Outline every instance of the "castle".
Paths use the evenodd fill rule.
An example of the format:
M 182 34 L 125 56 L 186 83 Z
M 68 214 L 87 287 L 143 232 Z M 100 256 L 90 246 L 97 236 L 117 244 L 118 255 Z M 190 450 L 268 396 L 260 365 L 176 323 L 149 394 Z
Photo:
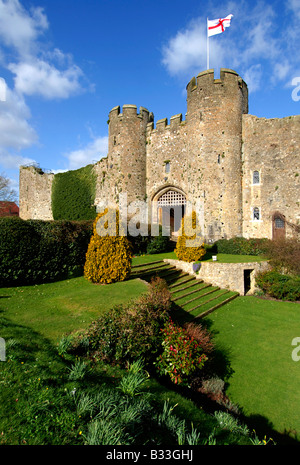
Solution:
M 221 238 L 230 238 L 235 236 L 272 238 L 290 236 L 299 228 L 300 218 L 299 190 L 300 184 L 300 116 L 269 119 L 261 118 L 248 114 L 248 91 L 246 83 L 235 71 L 221 68 L 219 80 L 215 78 L 213 69 L 202 72 L 187 84 L 187 111 L 184 121 L 180 113 L 171 117 L 168 125 L 167 118 L 159 120 L 154 124 L 153 114 L 141 106 L 138 114 L 136 105 L 124 105 L 121 112 L 119 105 L 109 112 L 109 144 L 107 157 L 94 164 L 93 169 L 97 177 L 95 205 L 109 204 L 118 205 L 120 193 L 127 193 L 128 203 L 139 200 L 147 201 L 149 215 L 154 222 L 161 222 L 164 208 L 182 208 L 183 212 L 187 202 L 200 202 L 203 210 L 203 233 L 206 242 L 213 242 Z M 55 174 L 44 173 L 34 168 L 20 167 L 20 218 L 53 220 L 51 204 L 51 187 Z M 173 224 L 172 228 L 176 231 L 179 225 Z

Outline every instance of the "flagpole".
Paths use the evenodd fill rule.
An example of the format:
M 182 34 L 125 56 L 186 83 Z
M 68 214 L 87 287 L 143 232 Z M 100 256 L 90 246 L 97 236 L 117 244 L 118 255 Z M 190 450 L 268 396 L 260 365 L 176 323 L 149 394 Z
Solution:
M 207 71 L 209 68 L 209 44 L 208 29 L 208 17 L 207 20 L 207 29 L 206 27 L 207 31 Z

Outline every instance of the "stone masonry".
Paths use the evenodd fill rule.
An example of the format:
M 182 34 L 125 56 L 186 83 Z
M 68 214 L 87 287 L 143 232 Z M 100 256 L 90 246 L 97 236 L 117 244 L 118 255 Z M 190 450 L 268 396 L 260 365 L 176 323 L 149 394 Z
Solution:
M 109 144 L 107 157 L 102 159 L 93 166 L 97 177 L 95 203 L 99 208 L 108 205 L 118 206 L 121 193 L 127 193 L 127 202 L 146 201 L 148 208 L 148 221 L 159 222 L 167 202 L 170 210 L 184 200 L 193 204 L 200 203 L 203 213 L 203 235 L 206 242 L 213 242 L 221 238 L 228 238 L 236 236 L 273 238 L 276 234 L 292 235 L 300 224 L 300 116 L 272 119 L 259 118 L 248 114 L 248 88 L 242 78 L 233 70 L 221 69 L 220 78 L 215 80 L 214 70 L 203 71 L 187 84 L 187 112 L 184 120 L 180 114 L 154 122 L 154 115 L 142 106 L 138 113 L 136 105 L 123 105 L 122 112 L 118 105 L 109 112 Z M 51 200 L 51 186 L 54 175 L 41 173 L 33 168 L 20 167 L 20 217 L 26 218 L 52 219 Z M 172 193 L 176 193 L 179 199 L 176 205 L 172 203 Z

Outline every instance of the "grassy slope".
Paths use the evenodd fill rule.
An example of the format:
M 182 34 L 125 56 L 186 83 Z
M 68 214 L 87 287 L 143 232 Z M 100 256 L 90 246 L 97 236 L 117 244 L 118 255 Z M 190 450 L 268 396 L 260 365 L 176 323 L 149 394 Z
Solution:
M 300 303 L 279 302 L 251 297 L 240 297 L 207 317 L 206 320 L 214 333 L 218 346 L 223 348 L 227 351 L 233 373 L 229 380 L 228 394 L 233 402 L 242 406 L 245 414 L 265 417 L 271 422 L 276 430 L 280 432 L 289 431 L 297 431 L 300 437 L 300 412 L 298 387 L 300 383 L 300 362 L 292 361 L 292 339 L 300 335 Z
M 105 310 L 113 306 L 130 300 L 138 296 L 147 289 L 146 285 L 138 279 L 131 280 L 114 284 L 112 294 L 110 286 L 96 285 L 88 282 L 84 277 L 80 277 L 54 283 L 50 283 L 39 285 L 0 289 L 0 309 L 5 313 L 5 317 L 16 323 L 29 327 L 55 342 L 64 334 L 74 330 L 87 327 L 89 323 Z

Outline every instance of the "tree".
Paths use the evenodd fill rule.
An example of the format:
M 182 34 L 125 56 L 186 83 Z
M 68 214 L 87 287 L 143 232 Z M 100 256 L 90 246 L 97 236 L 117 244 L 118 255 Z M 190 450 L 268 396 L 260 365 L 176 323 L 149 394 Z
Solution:
M 16 201 L 17 195 L 16 191 L 15 190 L 11 188 L 11 181 L 6 177 L 4 173 L 3 172 L 0 176 L 0 201 L 8 201 L 12 202 Z

